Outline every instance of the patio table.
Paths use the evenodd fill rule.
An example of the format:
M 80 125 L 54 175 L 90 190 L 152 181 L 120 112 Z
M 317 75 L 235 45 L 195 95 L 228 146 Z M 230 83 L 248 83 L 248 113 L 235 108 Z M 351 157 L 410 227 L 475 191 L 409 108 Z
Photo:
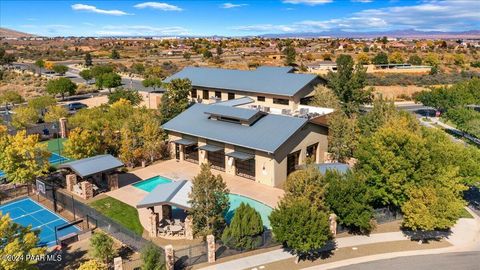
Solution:
M 173 233 L 177 233 L 181 231 L 183 229 L 182 226 L 178 225 L 171 225 L 170 227 L 170 231 Z

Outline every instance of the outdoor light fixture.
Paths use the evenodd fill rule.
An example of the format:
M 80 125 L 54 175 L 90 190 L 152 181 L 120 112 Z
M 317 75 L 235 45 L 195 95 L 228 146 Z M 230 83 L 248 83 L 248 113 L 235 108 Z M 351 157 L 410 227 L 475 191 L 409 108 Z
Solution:
M 266 170 L 266 167 L 265 162 L 262 167 L 262 171 L 263 175 L 267 175 L 268 174 Z

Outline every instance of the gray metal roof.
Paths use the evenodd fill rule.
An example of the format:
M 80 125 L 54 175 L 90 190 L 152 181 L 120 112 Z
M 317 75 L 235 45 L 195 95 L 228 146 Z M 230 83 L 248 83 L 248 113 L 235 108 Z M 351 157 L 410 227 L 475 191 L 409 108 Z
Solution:
M 231 157 L 235 158 L 236 159 L 240 159 L 238 160 L 245 161 L 254 158 L 254 155 L 242 152 L 236 151 L 228 153 L 227 153 L 224 155 Z
M 195 144 L 196 142 L 186 139 L 179 139 L 173 142 L 179 144 L 183 145 L 188 146 Z
M 216 152 L 224 150 L 224 148 L 214 145 L 209 145 L 208 144 L 198 147 L 198 149 L 203 150 L 210 152 Z
M 143 208 L 166 204 L 178 207 L 183 209 L 187 209 L 191 208 L 188 196 L 191 191 L 192 185 L 190 181 L 186 180 L 182 180 L 180 181 L 176 181 L 159 185 L 148 194 L 137 204 L 136 208 Z
M 210 105 L 212 106 L 208 106 L 204 113 L 212 115 L 216 115 L 218 116 L 231 118 L 246 121 L 248 121 L 259 114 L 262 114 L 262 112 L 255 110 L 250 109 L 233 107 L 225 106 L 219 106 L 215 104 Z
M 117 168 L 123 167 L 125 165 L 121 161 L 111 155 L 99 155 L 97 156 L 91 157 L 69 162 L 60 165 L 59 168 L 68 168 L 75 172 L 79 176 L 83 178 L 90 176 L 94 174 L 113 170 Z
M 271 94 L 292 97 L 304 87 L 318 77 L 312 74 L 304 74 L 288 73 L 292 69 L 288 67 L 260 67 L 255 70 L 240 70 L 200 67 L 186 67 L 181 71 L 165 79 L 165 83 L 177 78 L 187 78 L 191 80 L 193 86 L 238 91 Z
M 251 103 L 255 102 L 254 101 L 252 98 L 248 97 L 242 97 L 240 98 L 229 100 L 218 102 L 215 103 L 215 105 L 229 106 L 233 107 L 237 106 L 244 105 Z
M 209 115 L 203 113 L 213 105 L 208 105 L 199 103 L 192 106 L 162 126 L 166 130 L 203 138 L 256 150 L 273 153 L 297 131 L 307 123 L 308 119 L 295 117 L 271 114 L 265 115 L 250 126 L 223 121 L 209 119 Z

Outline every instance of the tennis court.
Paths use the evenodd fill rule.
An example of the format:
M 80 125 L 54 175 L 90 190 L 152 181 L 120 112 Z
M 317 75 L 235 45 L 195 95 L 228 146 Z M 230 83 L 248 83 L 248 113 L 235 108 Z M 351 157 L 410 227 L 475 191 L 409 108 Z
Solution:
M 58 154 L 52 152 L 50 157 L 49 158 L 49 162 L 51 165 L 55 165 L 67 162 L 68 161 L 70 161 L 70 159 L 62 156 Z M 0 178 L 1 178 L 5 176 L 4 172 L 0 171 Z
M 28 197 L 20 200 L 8 203 L 4 205 L 0 206 L 0 211 L 4 216 L 8 213 L 14 222 L 23 226 L 27 226 L 31 225 L 32 229 L 36 229 L 40 230 L 39 238 L 40 238 L 40 246 L 51 246 L 56 245 L 55 228 L 56 226 L 69 224 L 66 220 Z M 80 232 L 79 228 L 75 226 L 71 226 L 57 232 L 58 238 Z

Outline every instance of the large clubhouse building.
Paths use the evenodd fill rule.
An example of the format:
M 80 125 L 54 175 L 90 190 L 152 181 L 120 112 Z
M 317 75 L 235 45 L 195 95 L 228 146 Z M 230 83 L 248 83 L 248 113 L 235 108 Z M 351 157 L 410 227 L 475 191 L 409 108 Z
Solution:
M 283 67 L 261 66 L 254 70 L 238 70 L 217 68 L 197 67 L 186 67 L 181 71 L 165 79 L 165 83 L 177 78 L 187 78 L 191 80 L 192 84 L 191 98 L 196 102 L 209 104 L 221 101 L 238 99 L 240 97 L 248 97 L 253 101 L 252 105 L 262 107 L 266 111 L 271 109 L 296 111 L 300 104 L 305 104 L 312 97 L 314 87 L 318 84 L 324 82 L 317 75 L 309 74 L 301 74 L 293 73 L 293 67 Z

